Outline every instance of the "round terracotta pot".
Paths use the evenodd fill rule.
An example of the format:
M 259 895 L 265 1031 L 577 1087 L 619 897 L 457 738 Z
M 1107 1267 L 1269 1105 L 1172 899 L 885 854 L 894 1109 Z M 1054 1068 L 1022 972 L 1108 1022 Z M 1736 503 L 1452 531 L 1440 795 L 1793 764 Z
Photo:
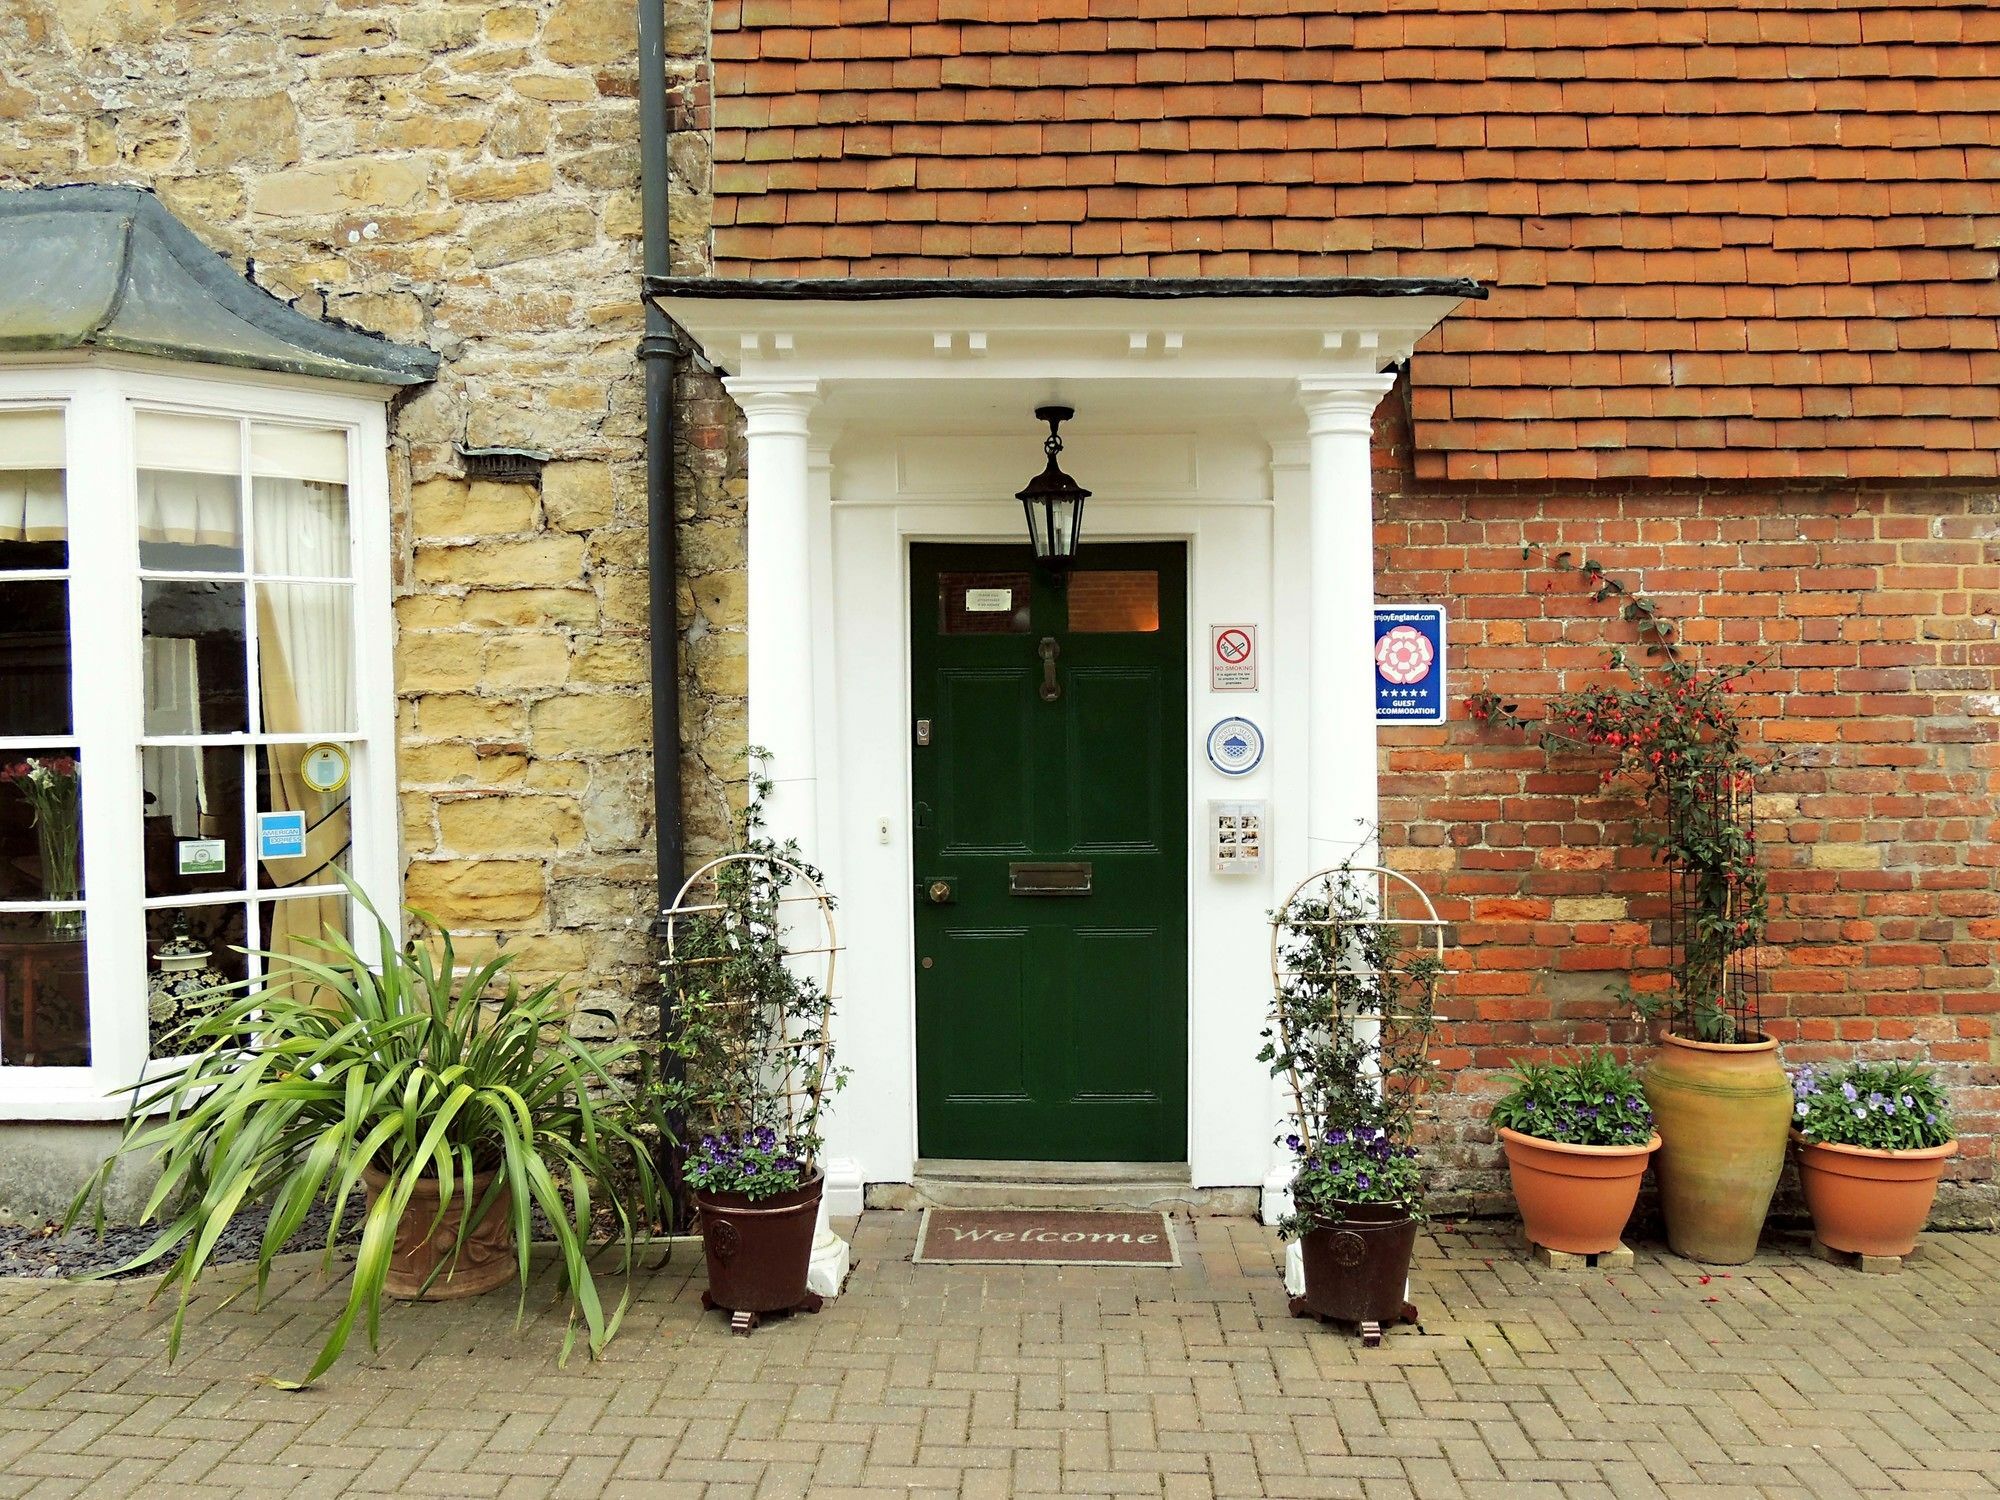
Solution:
M 790 1192 L 756 1200 L 742 1194 L 694 1191 L 705 1255 L 710 1305 L 735 1312 L 774 1312 L 796 1308 L 808 1299 L 807 1281 L 823 1177 L 816 1172 L 808 1181 Z
M 1793 1105 L 1791 1085 L 1779 1061 L 1775 1038 L 1737 1043 L 1707 1043 L 1667 1034 L 1644 1074 L 1644 1088 L 1662 1144 L 1653 1161 L 1669 1246 L 1683 1257 L 1708 1263 L 1743 1264 L 1752 1259 L 1783 1164 Z
M 1501 1127 L 1496 1130 L 1508 1160 L 1513 1189 L 1528 1237 L 1534 1244 L 1573 1254 L 1597 1254 L 1619 1249 L 1649 1160 L 1662 1142 L 1657 1132 L 1643 1145 L 1601 1146 L 1561 1144 Z
M 1960 1149 L 1956 1139 L 1934 1148 L 1884 1150 L 1809 1141 L 1793 1130 L 1801 1186 L 1819 1242 L 1833 1249 L 1872 1256 L 1899 1257 L 1910 1255 L 1931 1208 L 1946 1161 Z
M 1416 1220 L 1398 1206 L 1379 1204 L 1345 1204 L 1341 1223 L 1313 1228 L 1300 1239 L 1306 1288 L 1300 1304 L 1315 1315 L 1344 1322 L 1389 1324 L 1401 1320 L 1417 1228 Z
M 434 1176 L 418 1180 L 398 1227 L 384 1289 L 389 1296 L 407 1300 L 450 1300 L 478 1295 L 495 1289 L 515 1278 L 519 1270 L 511 1213 L 511 1190 L 504 1185 L 459 1248 L 457 1242 L 467 1204 L 479 1205 L 497 1173 L 475 1174 L 469 1192 L 462 1180 L 455 1180 L 453 1196 L 440 1221 L 438 1184 Z M 370 1167 L 362 1174 L 371 1204 L 387 1185 L 387 1176 Z M 425 1284 L 442 1261 L 446 1267 L 427 1288 Z

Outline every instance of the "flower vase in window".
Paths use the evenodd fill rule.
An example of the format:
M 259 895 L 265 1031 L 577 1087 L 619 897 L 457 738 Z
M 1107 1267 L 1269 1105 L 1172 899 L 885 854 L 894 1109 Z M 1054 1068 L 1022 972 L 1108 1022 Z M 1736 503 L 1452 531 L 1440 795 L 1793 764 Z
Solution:
M 75 759 L 65 754 L 47 758 L 29 757 L 0 771 L 0 780 L 12 785 L 30 806 L 37 837 L 43 896 L 46 901 L 72 903 L 80 899 L 79 804 L 80 769 Z M 82 934 L 83 912 L 75 908 L 47 913 L 44 920 L 52 938 L 72 939 Z

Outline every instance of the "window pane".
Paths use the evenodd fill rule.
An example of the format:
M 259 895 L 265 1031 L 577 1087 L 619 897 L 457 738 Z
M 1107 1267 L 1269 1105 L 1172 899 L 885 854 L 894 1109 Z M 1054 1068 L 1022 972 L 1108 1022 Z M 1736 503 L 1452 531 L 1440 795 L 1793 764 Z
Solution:
M 66 530 L 64 414 L 58 409 L 0 411 L 0 570 L 60 569 L 66 566 Z
M 0 1066 L 83 1067 L 90 1063 L 88 991 L 81 912 L 62 914 L 74 920 L 61 927 L 51 925 L 51 917 L 10 913 L 0 914 Z
M 248 676 L 244 637 L 244 588 L 240 582 L 148 581 L 143 585 L 147 735 L 240 733 L 248 730 Z
M 1152 633 L 1160 629 L 1158 573 L 1153 570 L 1108 570 L 1073 572 L 1067 584 L 1069 628 L 1072 633 Z
M 254 565 L 258 576 L 343 578 L 350 576 L 351 543 L 345 485 L 314 481 L 258 477 L 253 483 Z
M 147 746 L 140 751 L 144 797 L 144 858 L 147 896 L 155 897 L 245 889 L 245 827 L 243 793 L 245 751 L 240 745 L 218 746 Z
M 80 798 L 82 773 L 75 749 L 60 746 L 21 751 L 0 751 L 0 901 L 74 903 L 83 895 Z M 44 914 L 47 924 L 57 929 L 80 922 L 81 912 Z
M 240 902 L 149 910 L 147 914 L 147 947 L 152 960 L 148 981 L 148 1024 L 150 1056 L 163 1059 L 186 1053 L 185 1032 L 189 1025 L 239 992 L 219 988 L 242 980 L 248 973 L 245 906 Z
M 240 519 L 240 486 L 235 476 L 141 469 L 137 482 L 141 566 L 150 570 L 205 573 L 240 573 L 244 566 Z
M 939 632 L 946 635 L 1027 633 L 1030 628 L 1031 576 L 1027 571 L 1013 572 L 952 572 L 940 574 L 938 586 Z
M 353 731 L 351 596 L 346 584 L 256 583 L 261 719 L 261 733 L 343 735 Z
M 351 862 L 351 813 L 348 786 L 321 792 L 314 787 L 335 778 L 324 775 L 325 759 L 316 746 L 291 744 L 257 747 L 258 887 L 267 890 L 338 883 L 337 870 L 345 870 Z
M 71 733 L 70 646 L 66 583 L 56 580 L 27 580 L 0 574 L 0 736 L 61 735 Z
M 339 962 L 322 947 L 330 931 L 344 937 L 348 931 L 348 900 L 344 893 L 261 902 L 257 907 L 265 982 L 272 987 L 295 985 L 294 993 L 309 995 L 320 987 L 313 980 L 290 972 L 289 957 L 322 964 Z

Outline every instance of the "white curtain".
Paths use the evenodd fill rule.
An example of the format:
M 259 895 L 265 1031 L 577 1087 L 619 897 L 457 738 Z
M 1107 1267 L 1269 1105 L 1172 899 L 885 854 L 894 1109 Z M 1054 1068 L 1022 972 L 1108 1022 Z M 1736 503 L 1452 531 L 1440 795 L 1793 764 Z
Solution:
M 65 505 L 64 476 L 62 470 L 0 469 L 0 542 L 39 542 L 65 540 L 67 534 Z
M 263 731 L 272 734 L 316 733 L 335 738 L 351 733 L 353 668 L 350 589 L 340 584 L 257 582 L 259 684 Z M 252 481 L 253 569 L 260 575 L 322 576 L 346 574 L 350 543 L 344 487 L 307 480 L 258 478 Z M 352 829 L 346 790 L 323 794 L 307 786 L 299 770 L 302 744 L 269 746 L 269 797 L 272 810 L 303 810 L 307 832 L 304 855 L 260 861 L 269 884 L 280 887 L 330 882 L 335 864 L 346 865 Z M 321 956 L 306 944 L 323 936 L 327 927 L 343 927 L 343 900 L 321 897 L 284 901 L 274 910 L 270 946 L 274 952 Z
M 139 534 L 143 541 L 237 548 L 241 546 L 237 481 L 232 475 L 162 471 L 141 469 L 137 476 Z
M 146 731 L 148 735 L 197 735 L 201 732 L 196 642 L 187 639 L 154 637 L 144 640 Z M 204 837 L 207 803 L 202 750 L 196 746 L 150 747 L 143 756 L 145 790 L 154 798 L 150 813 L 170 815 L 176 838 Z

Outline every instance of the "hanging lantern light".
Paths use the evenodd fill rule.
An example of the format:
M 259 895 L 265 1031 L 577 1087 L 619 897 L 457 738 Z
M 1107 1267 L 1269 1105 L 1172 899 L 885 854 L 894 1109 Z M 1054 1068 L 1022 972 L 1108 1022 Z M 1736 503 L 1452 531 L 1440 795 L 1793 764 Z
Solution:
M 1058 457 L 1063 447 L 1058 426 L 1074 416 L 1074 409 L 1056 404 L 1036 408 L 1035 417 L 1049 424 L 1049 435 L 1043 443 L 1047 464 L 1016 496 L 1023 504 L 1036 561 L 1061 580 L 1074 563 L 1084 501 L 1091 494 L 1061 470 Z

